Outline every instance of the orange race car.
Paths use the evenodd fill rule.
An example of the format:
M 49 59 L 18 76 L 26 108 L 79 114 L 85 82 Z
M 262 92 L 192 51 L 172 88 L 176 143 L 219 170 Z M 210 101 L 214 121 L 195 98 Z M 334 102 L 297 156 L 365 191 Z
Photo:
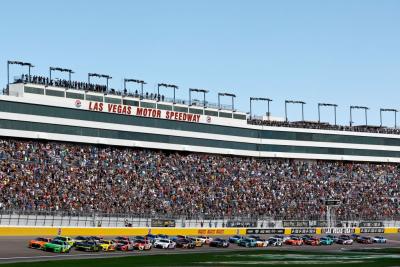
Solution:
M 29 241 L 28 246 L 30 248 L 38 249 L 42 249 L 45 244 L 50 242 L 53 240 L 49 238 L 37 237 L 39 238 L 34 239 Z
M 303 240 L 301 238 L 297 237 L 292 237 L 284 242 L 288 245 L 299 246 L 303 245 Z

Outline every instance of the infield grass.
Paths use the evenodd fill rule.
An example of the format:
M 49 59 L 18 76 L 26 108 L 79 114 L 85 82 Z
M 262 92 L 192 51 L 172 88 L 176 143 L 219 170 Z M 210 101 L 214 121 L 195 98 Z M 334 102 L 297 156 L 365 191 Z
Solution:
M 213 253 L 195 253 L 155 255 L 125 256 L 108 258 L 92 259 L 62 260 L 5 264 L 0 267 L 52 267 L 56 266 L 69 267 L 94 266 L 92 267 L 129 266 L 232 266 L 295 266 L 299 267 L 306 266 L 322 266 L 326 267 L 341 266 L 364 266 L 368 267 L 385 266 L 400 266 L 400 248 L 384 249 L 353 250 L 331 253 L 306 251 L 308 252 L 276 250 L 270 251 L 266 250 L 262 251 L 258 250 L 221 252 Z

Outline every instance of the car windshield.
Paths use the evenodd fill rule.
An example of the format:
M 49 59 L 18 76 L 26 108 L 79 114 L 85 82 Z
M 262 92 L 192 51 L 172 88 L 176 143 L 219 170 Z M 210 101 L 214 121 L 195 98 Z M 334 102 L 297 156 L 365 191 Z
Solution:
M 34 240 L 39 241 L 48 241 L 46 239 L 42 238 L 37 238 Z
M 106 241 L 104 240 L 100 242 L 103 244 L 111 244 L 111 241 Z
M 59 240 L 55 240 L 50 243 L 58 245 L 63 245 L 64 243 L 64 242 Z
M 160 242 L 165 243 L 169 243 L 169 240 L 161 239 Z

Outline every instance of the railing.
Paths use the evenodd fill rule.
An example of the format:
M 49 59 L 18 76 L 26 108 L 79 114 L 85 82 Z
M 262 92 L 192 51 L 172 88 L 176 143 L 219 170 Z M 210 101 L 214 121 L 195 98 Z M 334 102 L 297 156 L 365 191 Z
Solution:
M 162 95 L 158 95 L 155 93 L 144 92 L 143 96 L 136 90 L 135 92 L 125 91 L 125 92 L 117 89 L 109 88 L 107 92 L 95 88 L 100 87 L 105 90 L 105 85 L 90 84 L 83 82 L 78 82 L 74 81 L 70 82 L 65 80 L 52 79 L 51 81 L 46 79 L 45 77 L 37 77 L 43 79 L 39 82 L 32 79 L 35 76 L 31 76 L 31 81 L 28 81 L 28 76 L 14 76 L 14 83 L 28 83 L 37 84 L 45 86 L 51 86 L 60 88 L 65 89 L 70 89 L 93 92 L 98 93 L 106 93 L 111 95 L 124 96 L 128 96 L 137 98 L 141 98 L 147 100 L 152 100 L 185 105 L 189 106 L 189 101 L 181 99 L 175 99 Z M 206 107 L 210 108 L 226 110 L 231 110 L 233 109 L 232 105 L 219 104 L 221 105 L 219 107 L 217 103 L 211 103 L 206 100 L 205 105 Z M 194 99 L 191 102 L 192 106 L 198 106 L 203 107 L 205 102 Z M 71 86 L 77 83 L 82 84 L 82 86 Z

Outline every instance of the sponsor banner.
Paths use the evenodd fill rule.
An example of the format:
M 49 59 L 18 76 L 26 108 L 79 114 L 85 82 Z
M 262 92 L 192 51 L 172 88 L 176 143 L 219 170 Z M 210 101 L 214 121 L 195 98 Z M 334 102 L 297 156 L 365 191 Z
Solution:
M 283 234 L 285 233 L 285 229 L 246 229 L 246 234 Z
M 111 113 L 137 116 L 154 118 L 158 118 L 170 120 L 182 121 L 199 123 L 200 122 L 211 123 L 213 119 L 209 116 L 202 115 L 183 112 L 164 110 L 157 109 L 153 108 L 135 107 L 127 105 L 97 102 L 89 101 L 87 110 L 93 111 Z M 79 100 L 79 103 L 75 102 L 75 107 L 81 107 L 82 104 Z
M 385 229 L 383 228 L 378 228 L 374 227 L 376 228 L 360 228 L 360 233 L 384 233 L 385 231 Z
M 159 219 L 151 219 L 151 227 L 175 227 L 175 220 Z
M 291 234 L 316 234 L 316 228 L 292 228 L 291 230 Z
M 226 226 L 227 227 L 241 227 L 245 228 L 252 227 L 257 227 L 257 222 L 253 222 L 249 221 L 250 222 L 238 221 L 227 221 Z
M 309 227 L 309 221 L 282 221 L 283 227 Z
M 327 222 L 325 221 L 282 221 L 283 225 L 283 227 L 294 228 L 300 228 L 305 227 L 303 228 L 318 227 L 327 227 Z
M 321 230 L 321 234 L 351 234 L 355 233 L 355 229 L 353 228 L 322 228 Z
M 374 227 L 383 227 L 383 222 L 371 221 L 364 221 L 359 223 L 359 227 L 363 227 L 367 228 Z
M 197 233 L 199 235 L 223 235 L 225 234 L 225 230 L 223 229 L 199 229 Z

